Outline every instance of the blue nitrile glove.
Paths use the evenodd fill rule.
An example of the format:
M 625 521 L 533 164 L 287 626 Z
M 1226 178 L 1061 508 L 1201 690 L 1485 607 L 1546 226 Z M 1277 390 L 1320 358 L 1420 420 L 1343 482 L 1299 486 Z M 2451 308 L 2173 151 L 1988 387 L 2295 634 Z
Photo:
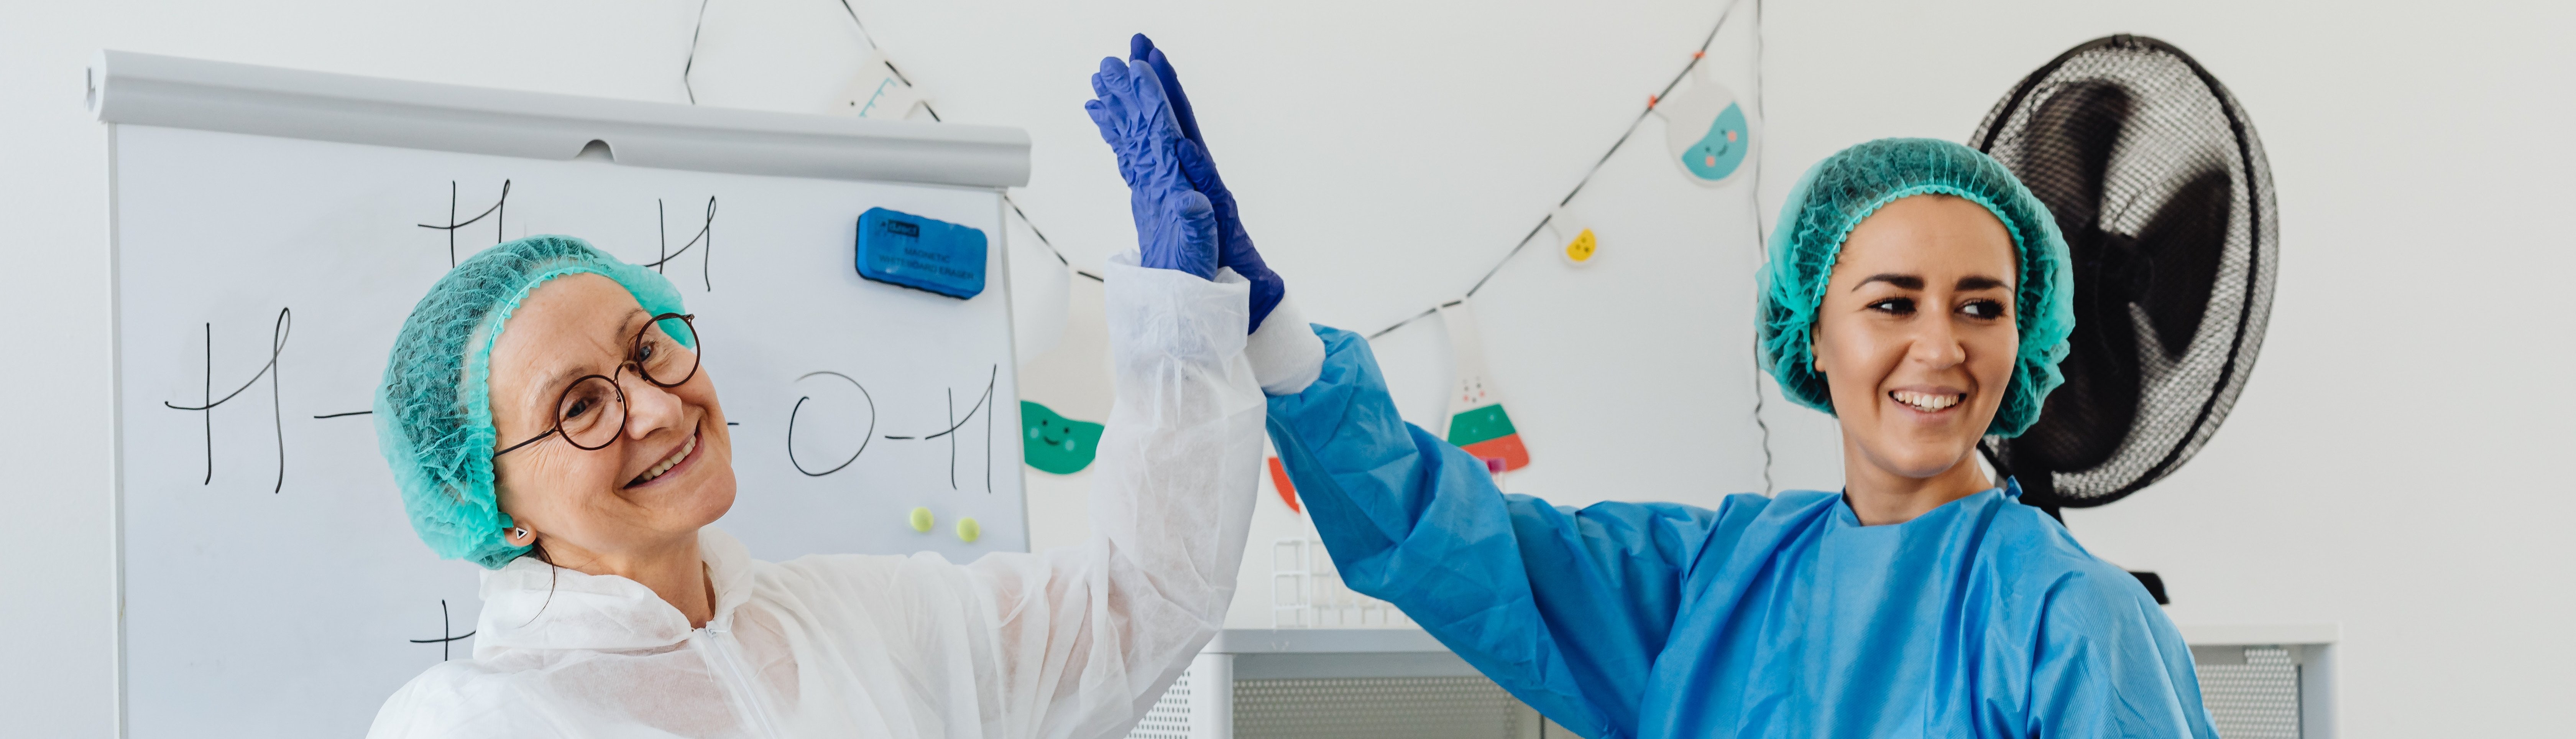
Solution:
M 1182 172 L 1180 149 L 1192 146 L 1181 134 L 1156 75 L 1147 63 L 1104 58 L 1099 72 L 1090 78 L 1098 99 L 1085 102 L 1085 108 L 1117 156 L 1120 173 L 1131 189 L 1131 215 L 1137 229 L 1140 266 L 1179 270 L 1212 280 L 1218 269 L 1219 237 L 1210 200 L 1190 186 Z
M 1242 224 L 1236 200 L 1223 183 L 1209 155 L 1191 106 L 1165 54 L 1141 33 L 1131 39 L 1131 61 L 1149 65 L 1159 81 L 1179 129 L 1189 145 L 1179 147 L 1178 156 L 1182 172 L 1192 188 L 1204 194 L 1212 205 L 1219 235 L 1218 266 L 1231 267 L 1251 284 L 1251 329 L 1256 330 L 1284 295 L 1284 281 L 1264 263 Z

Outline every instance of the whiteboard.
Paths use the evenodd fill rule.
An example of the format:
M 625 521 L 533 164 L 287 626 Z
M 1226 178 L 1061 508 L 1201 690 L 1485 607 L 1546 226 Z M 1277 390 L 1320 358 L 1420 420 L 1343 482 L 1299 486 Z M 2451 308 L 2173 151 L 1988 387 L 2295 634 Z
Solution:
M 416 300 L 452 263 L 502 239 L 549 233 L 575 235 L 631 263 L 659 261 L 698 319 L 705 359 L 731 427 L 739 500 L 717 525 L 742 539 L 757 558 L 781 560 L 809 553 L 938 551 L 953 560 L 1026 548 L 1017 396 L 998 189 L 634 167 L 597 157 L 530 158 L 124 123 L 111 126 L 116 322 L 124 708 L 129 737 L 348 736 L 362 733 L 384 699 L 424 668 L 471 654 L 477 609 L 477 565 L 437 559 L 412 533 L 366 414 L 393 337 Z M 967 301 L 860 279 L 852 268 L 855 221 L 876 206 L 976 227 L 988 235 L 988 287 Z M 933 510 L 939 525 L 922 534 L 906 525 L 912 507 Z M 963 517 L 980 521 L 982 537 L 970 545 L 952 532 Z

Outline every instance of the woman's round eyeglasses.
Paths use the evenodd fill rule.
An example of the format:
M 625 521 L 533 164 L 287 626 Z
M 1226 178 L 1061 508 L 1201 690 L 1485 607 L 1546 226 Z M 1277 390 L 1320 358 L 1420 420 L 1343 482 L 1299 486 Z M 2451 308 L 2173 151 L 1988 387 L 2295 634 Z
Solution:
M 575 447 L 585 450 L 599 450 L 613 444 L 623 432 L 628 415 L 626 398 L 616 376 L 592 374 L 577 378 L 559 394 L 551 429 L 494 453 L 495 458 L 558 434 Z M 677 387 L 693 378 L 700 363 L 699 341 L 693 325 L 694 315 L 667 313 L 654 316 L 637 333 L 624 360 L 612 371 L 621 375 L 631 365 L 645 381 L 662 388 Z

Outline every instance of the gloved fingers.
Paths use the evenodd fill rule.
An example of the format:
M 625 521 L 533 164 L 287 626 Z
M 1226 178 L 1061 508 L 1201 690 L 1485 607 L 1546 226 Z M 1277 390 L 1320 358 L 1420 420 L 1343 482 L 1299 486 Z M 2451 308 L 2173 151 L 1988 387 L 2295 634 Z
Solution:
M 1204 148 L 1192 141 L 1182 140 L 1175 145 L 1175 154 L 1183 176 L 1195 190 L 1205 193 L 1215 193 L 1220 195 L 1212 195 L 1210 200 L 1215 201 L 1227 192 L 1212 162 L 1207 158 Z M 1226 202 L 1218 204 L 1221 209 L 1230 204 L 1230 196 Z
M 1086 101 L 1083 106 L 1086 112 L 1106 138 L 1114 131 L 1114 125 L 1112 116 L 1101 101 L 1095 99 Z
M 1218 228 L 1211 203 L 1202 193 L 1190 191 L 1173 200 L 1181 244 L 1185 251 L 1181 258 L 1188 266 L 1185 270 L 1213 280 L 1219 263 L 1218 246 Z
M 1140 33 L 1132 37 L 1130 59 L 1147 63 L 1157 74 L 1167 101 L 1174 114 L 1180 131 L 1185 138 L 1205 145 L 1191 105 L 1166 54 L 1154 46 L 1151 39 Z
M 1184 233 L 1192 242 L 1208 244 L 1212 250 L 1216 235 L 1213 204 L 1201 192 L 1188 191 L 1173 199 L 1173 209 L 1184 229 Z
M 1113 96 L 1113 90 L 1123 89 L 1128 64 L 1114 57 L 1104 57 L 1101 61 L 1098 70 L 1091 78 L 1096 96 L 1105 99 Z
M 1092 84 L 1098 100 L 1117 124 L 1121 135 L 1144 143 L 1166 138 L 1182 138 L 1179 127 L 1164 96 L 1161 82 L 1150 66 L 1142 62 L 1130 62 L 1104 57 L 1099 72 L 1092 76 Z
M 1146 62 L 1130 61 L 1126 73 L 1127 93 L 1144 130 L 1174 139 L 1183 139 L 1177 120 L 1172 112 L 1159 74 Z
M 1133 199 L 1139 222 L 1140 239 L 1138 261 L 1141 266 L 1187 272 L 1205 279 L 1213 279 L 1218 268 L 1218 230 L 1213 214 L 1213 208 L 1202 194 L 1184 190 L 1163 198 L 1145 198 L 1140 195 Z
M 1141 32 L 1131 36 L 1129 60 L 1144 60 L 1155 48 L 1150 38 Z
M 1090 100 L 1084 104 L 1085 111 L 1094 123 L 1104 141 L 1121 162 L 1119 169 L 1121 177 L 1132 187 L 1136 185 L 1136 174 L 1129 162 L 1134 158 L 1128 150 L 1129 144 L 1121 126 L 1114 114 L 1100 100 Z
M 1108 117 L 1122 135 L 1133 129 L 1128 123 L 1134 119 L 1130 109 L 1133 105 L 1132 97 L 1126 94 L 1130 86 L 1126 64 L 1113 58 L 1103 57 L 1098 73 L 1091 76 L 1091 83 L 1096 97 L 1094 101 L 1107 111 Z

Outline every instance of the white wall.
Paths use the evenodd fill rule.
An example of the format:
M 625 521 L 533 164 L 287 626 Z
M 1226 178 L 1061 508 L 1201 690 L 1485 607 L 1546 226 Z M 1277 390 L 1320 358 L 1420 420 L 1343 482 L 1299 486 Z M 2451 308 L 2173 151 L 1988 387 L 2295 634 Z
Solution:
M 2567 203 L 2566 82 L 2564 4 L 1896 2 L 1770 3 L 1766 210 L 1802 165 L 1854 141 L 1897 134 L 1961 138 L 2009 84 L 2068 45 L 2116 31 L 2157 35 L 2192 52 L 2236 90 L 2267 140 L 2280 189 L 2284 265 L 2268 350 L 2234 417 L 2201 458 L 2163 486 L 2107 509 L 2069 513 L 2077 535 L 2111 560 L 2165 573 L 2185 623 L 2340 622 L 2345 727 L 2351 736 L 2536 734 L 2574 720 L 2561 667 L 2576 660 L 2563 523 L 2576 507 L 2547 458 L 2570 441 L 2571 399 L 2546 382 L 2571 357 L 2553 300 L 2576 243 L 2543 225 Z M 1036 140 L 1036 175 L 1020 199 L 1075 260 L 1093 264 L 1131 237 L 1108 155 L 1078 110 L 1090 66 L 1142 29 L 1172 47 L 1259 239 L 1318 321 L 1373 328 L 1453 294 L 1551 205 L 1702 34 L 1720 3 L 1311 3 L 1224 8 L 1205 3 L 859 2 L 874 31 L 952 119 L 1026 126 Z M 110 403 L 104 136 L 81 110 L 81 68 L 100 47 L 446 82 L 675 102 L 693 2 L 423 3 L 263 1 L 236 3 L 20 3 L 0 35 L 0 212 L 11 233 L 0 268 L 20 352 L 0 366 L 10 424 L 0 430 L 0 630 L 14 639 L 0 691 L 13 736 L 107 736 L 114 728 Z M 1487 331 L 1498 373 L 1528 409 L 1534 452 L 1561 472 L 1534 466 L 1526 482 L 1564 498 L 1698 498 L 1756 486 L 1738 406 L 1745 398 L 1680 370 L 1741 362 L 1745 256 L 1709 243 L 1605 244 L 1605 255 L 1653 261 L 1610 287 L 1533 258 L 1506 271 L 1531 303 L 1597 294 L 1654 308 L 1601 319 L 1617 347 L 1511 331 L 1499 293 Z M 706 102 L 802 110 L 829 96 L 857 49 L 830 0 L 716 0 L 698 90 Z M 1836 485 L 1831 423 L 1774 399 L 1770 411 L 1782 485 Z M 1438 331 L 1407 331 L 1385 342 L 1392 375 L 1426 399 L 1444 375 Z M 1576 436 L 1637 388 L 1670 389 L 1663 402 L 1632 402 L 1634 449 Z

